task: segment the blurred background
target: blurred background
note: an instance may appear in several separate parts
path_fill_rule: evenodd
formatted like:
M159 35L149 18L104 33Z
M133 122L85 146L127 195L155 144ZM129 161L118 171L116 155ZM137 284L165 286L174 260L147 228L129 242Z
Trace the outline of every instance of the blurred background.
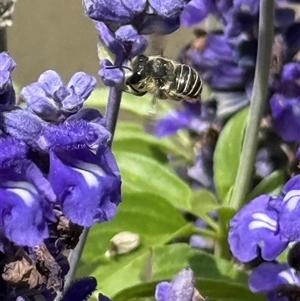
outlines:
M23 86L36 80L41 73L49 68L55 70L60 74L64 80L68 80L76 71L84 71L93 75L97 74L99 64L98 62L96 46L98 39L97 33L92 21L86 17L80 0L21 0L16 3L15 12L13 16L13 26L8 29L8 42L9 52L17 63L17 67L13 74L14 80L19 86ZM175 58L182 47L192 39L192 29L187 29L183 28L165 38L165 47L164 56L171 58Z

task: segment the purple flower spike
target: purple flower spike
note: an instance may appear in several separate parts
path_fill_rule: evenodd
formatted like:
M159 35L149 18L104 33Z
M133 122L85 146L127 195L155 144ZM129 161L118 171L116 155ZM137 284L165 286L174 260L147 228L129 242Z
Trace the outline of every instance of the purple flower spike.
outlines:
M190 117L187 111L181 111L173 110L167 114L159 120L157 122L155 126L155 133L154 133L157 137L161 137L168 136L175 134L179 129L183 128L188 127L188 126L190 122Z
M97 283L95 278L93 277L87 277L79 279L78 279L73 282L70 287L69 287L61 300L62 301L83 301L87 300L90 296L96 289Z
M283 241L291 242L296 241L300 241L300 221L299 217L300 213L300 176L296 176L286 183L285 187L283 188L286 194L283 199L281 207L279 214L279 218L280 236Z
M178 273L172 280L171 282L163 282L159 283L156 287L155 296L155 301L191 301L195 291L194 282L194 277L193 272L190 268L185 268Z
M93 149L97 149L100 144L106 144L110 137L110 134L105 127L91 122L89 123L83 120L74 120L70 121L67 121L62 124L56 125L51 125L44 127L42 132L37 142L40 148L44 150L67 150L87 148Z
M71 114L78 112L82 107L84 102L90 95L96 85L96 79L93 77L83 72L75 73L66 86L63 83L59 75L54 70L49 70L42 73L37 82L31 84L23 88L21 92L22 97L27 101L28 109L46 121L58 121L63 120Z
M12 137L7 137L3 138L0 138L0 169L11 168L12 168L22 162L26 157L27 149L26 145L22 143L16 139Z
M90 95L95 87L97 83L97 82L96 78L84 72L76 72L71 78L67 85L67 89L68 88L74 87L74 91L77 96L84 100L86 100Z
M1 195L0 212L1 217L0 224L0 228L8 239L21 246L30 246L32 247L39 244L49 236L46 218L44 214L44 209L46 205L44 200L40 197L38 192L35 187L19 174L15 173L10 170L2 170L0 174L1 179L0 184L0 197Z
M264 260L272 260L282 253L289 243L281 241L278 223L278 212L268 205L269 201L281 203L282 199L280 197L273 199L268 195L261 195L242 208L230 221L230 228L228 240L230 245L230 248L234 256L243 262L248 262L261 255Z
M278 285L285 284L291 284L300 285L300 280L299 275L296 275L295 270L291 269L287 264L281 264L274 262L264 262L254 270L250 276L249 281L249 287L252 292L260 292L271 293ZM278 299L274 298L273 301Z
M181 110L174 110L167 114L159 120L157 122L155 126L154 134L159 137L168 136L174 134L179 130L183 128L186 128L200 134L204 132L210 125L213 121L216 115L216 111L212 106L211 108L211 103L207 102L202 105L202 107L200 103L192 103L194 104L187 103L183 103L185 109Z
M131 24L136 28L139 33L146 34L156 33L167 34L176 30L180 25L179 17L181 12L188 2L184 0L170 0L166 1L154 0L124 0L120 1L114 0L110 2L103 0L83 0L83 3L86 13L91 19L109 24L113 24L118 26Z
M170 18L176 16L178 16L186 5L186 1L184 0L167 0L163 1L159 0L148 0L149 4L150 8L149 6L148 12L153 14L153 12L158 15L162 16L166 18Z
M96 222L100 222L109 220L115 215L117 206L120 202L121 198L121 193L120 189L121 183L119 172L116 166L115 160L110 150L106 147L95 155L87 149L65 152L56 154L50 151L50 169L48 179L52 186L57 196L63 212L74 223L84 226L91 226Z
M249 73L253 72L255 65L251 64L248 66L244 66L238 61L244 58L239 57L238 49L230 43L225 35L217 33L211 33L206 36L205 42L205 46L200 49L192 48L188 49L185 54L185 60L191 63L194 68L198 70L202 77L214 90L229 91L243 91L248 80Z
M285 141L292 142L300 142L300 137L299 133L300 131L300 97L294 98L289 98L284 96L283 94L276 93L271 97L270 102L274 124L276 131Z
M41 132L43 127L45 126L45 122L37 116L29 111L20 109L16 109L8 112L3 113L3 120L0 121L4 124L0 124L0 125L6 133L30 145L36 145L36 142Z
M132 58L144 52L145 51L148 44L147 39L143 36L138 34L138 33L134 27L130 25L126 25L121 27L115 32L115 37L126 50L128 57L128 58Z
M11 78L11 74L14 69L16 65L15 61L11 58L7 52L1 52L0 55L0 104L5 105L11 105L15 104L15 93L13 87Z
M181 15L181 21L182 25L186 26L190 26L195 25L205 19L208 15L216 10L215 4L213 0L191 0L186 6Z
M119 27L117 31L113 32L102 22L95 22L95 26L99 32L99 38L102 44L112 52L116 57L114 64L106 58L100 58L100 68L99 75L106 86L114 86L119 85L123 83L125 74L123 70L122 66L127 65L128 61L137 55L143 53L148 45L147 41L145 37L138 34L137 30L131 25L126 25Z
M124 77L125 74L121 68L110 68L115 66L108 60L106 59L101 59L100 62L100 69L98 73L101 79L106 86L111 87L120 85L123 83Z
M0 94L7 92L7 89L11 83L11 74L14 69L16 65L15 61L13 60L7 52L1 52L0 55Z
M117 0L108 1L104 0L83 0L83 5L86 13L90 18L98 21L107 22L114 22L120 24L125 24L131 22L137 14L143 12L147 4L145 0L125 0L121 1Z

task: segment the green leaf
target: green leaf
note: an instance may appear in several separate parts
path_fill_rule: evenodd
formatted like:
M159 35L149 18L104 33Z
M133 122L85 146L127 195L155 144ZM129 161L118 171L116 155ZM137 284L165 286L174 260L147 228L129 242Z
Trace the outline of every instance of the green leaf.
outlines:
M174 206L179 209L189 211L191 210L191 200L192 190L187 184L171 171L162 166L156 161L148 157L136 153L120 152L115 151L115 155L121 172L124 191L128 188L132 191L140 191L154 193L166 199Z
M154 246L161 245L170 241L176 237L185 233L189 234L192 230L192 226L188 224L178 211L166 200L154 194L144 192L142 193L125 194L123 201L119 207L117 214L112 221L94 226L91 230L84 250L83 257L79 273L81 275L87 272L97 278L98 282L98 288L104 293L108 295L112 295L124 288L141 282L141 274L150 250ZM139 235L141 243L139 247L128 254L120 255L115 258L108 259L103 256L105 252L108 248L110 239L116 234L123 231L130 231Z
M185 158L185 160L191 160L186 152L176 145L173 140L168 137L164 138L158 138L150 134L145 132L139 124L130 122L120 122L117 126L117 128L113 145L113 149L117 151L126 151L130 152L139 153L150 157L154 157L161 162L168 162L166 155L170 153L180 157Z
M262 194L269 193L271 193L276 189L280 187L281 188L284 183L284 172L280 170L277 170L273 172L268 176L261 181L247 196L247 202Z
M227 206L223 206L217 209L217 210L219 218L218 220L219 224L218 231L218 244L217 244L215 249L215 253L222 258L231 259L232 255L229 248L228 239L228 234L229 222L236 212L232 207Z
M146 283L127 288L113 296L113 301L131 300L135 298L148 297L154 296L155 286L159 281L170 279L181 270L185 267L189 266L193 271L196 278L201 279L199 285L203 293L211 299L216 294L210 291L213 284L222 288L225 284L233 287L233 289L238 289L239 292L243 291L242 297L247 300L249 292L252 297L257 296L251 294L247 287L247 274L241 271L237 270L233 263L216 257L205 252L193 248L186 244L181 243L170 245L154 247L149 257L147 270L148 276L147 278L150 283ZM222 298L217 298L216 300L230 300L231 296L233 301L237 295L233 292L229 296L230 290L226 290Z
M248 287L238 284L221 280L214 280L210 279L196 278L196 285L203 296L208 296L210 301L254 301L252 300L259 301L265 301L267 300L265 296L261 294L255 294L250 291Z
M220 206L216 197L213 193L209 191L204 189L199 189L201 190L195 190L192 195L192 199L191 204L192 202L192 208L191 212L195 215L199 217L206 218L206 215L210 212L216 209Z
M141 97L130 94L124 92L122 95L121 110L125 111L130 112L139 116L144 117L149 117L150 112L152 107L152 101L153 95L149 94L149 93ZM85 103L85 105L92 107L106 107L109 93L109 88L98 88L100 89L95 89L91 95ZM159 114L164 114L169 111L173 107L166 101L161 101L159 104Z
M183 243L170 245L154 247L152 254L152 280L158 280L170 278L177 273L183 268L188 266L193 270L196 277L216 279L222 279L228 281L233 281L236 283L241 283L246 285L248 277L247 277L246 273L240 271L230 262L212 255Z
M240 157L242 146L242 144L247 117L248 112L248 108L242 110L233 116L227 123L221 132L220 136L218 140L214 154L214 179L219 197L224 200L231 187L234 183L236 178Z
M232 283L228 283L227 281L207 279L200 278L196 278L196 286L201 294L206 297L211 301L265 301L267 300L265 296L261 294L255 294L251 292L246 286L241 285ZM133 301L136 297L141 298L146 298L155 295L155 288L158 282L152 282L134 286L124 290L112 298L115 301Z

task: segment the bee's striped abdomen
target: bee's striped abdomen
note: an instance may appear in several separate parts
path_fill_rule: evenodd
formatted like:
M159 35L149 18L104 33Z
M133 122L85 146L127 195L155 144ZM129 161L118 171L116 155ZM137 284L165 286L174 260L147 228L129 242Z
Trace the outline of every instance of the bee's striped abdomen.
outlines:
M171 85L171 89L175 91L178 96L182 94L183 98L188 98L195 99L199 98L202 90L202 81L196 70L187 65L181 64L177 64L175 70L174 79Z

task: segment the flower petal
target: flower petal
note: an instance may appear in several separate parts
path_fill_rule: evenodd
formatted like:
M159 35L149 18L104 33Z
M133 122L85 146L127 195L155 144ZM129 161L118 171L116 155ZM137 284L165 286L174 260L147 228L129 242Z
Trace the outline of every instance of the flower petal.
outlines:
M271 199L270 195L261 195L242 208L230 221L230 228L228 240L233 255L243 262L248 262L260 255L266 260L273 260L284 251L288 243L281 241L278 229L278 214L274 209L269 207L268 204ZM281 197L275 200L281 202Z
M98 73L101 79L105 85L111 87L122 84L124 80L124 71L119 68L108 68L114 66L111 62L105 59L101 59L100 62L100 69Z
M85 100L89 97L95 87L97 83L97 82L96 78L84 72L76 72L71 78L67 86L69 88L74 87L75 93L76 95Z
M62 124L56 125L50 125L44 128L37 142L41 148L41 149L46 150L52 149L56 150L88 148L97 148L99 144L106 144L110 137L110 133L102 126L95 123L89 123L83 120L75 120L71 121L67 121Z
M277 133L286 141L291 142L291 141L298 142L300 141L300 134L299 136L300 128L300 98L288 98L281 94L276 93L271 97L270 102L271 108L274 121L274 126Z
M300 285L300 281L299 277L295 275L295 271L288 266L288 265L284 263L280 264L275 262L264 262L252 271L249 280L249 287L252 292L269 292L273 290L277 286L281 284L296 284Z
M0 227L7 238L21 246L30 246L32 247L39 244L49 236L46 219L43 210L43 205L44 201L42 200L34 186L18 175L6 170L5 174L1 174L2 179L0 189L1 200L0 207L0 213L2 217L0 223Z
M115 215L116 207L120 201L120 177L113 172L115 166L115 162L99 160L94 154L87 150L79 150L66 152L60 158L54 153L50 151L50 170L48 178L54 190L58 196L63 212L73 222L83 226L90 226L94 223L109 220ZM101 157L106 156L102 152Z
M96 290L97 282L95 278L93 277L83 277L85 278L76 279L70 286L65 293L61 301L84 301Z

